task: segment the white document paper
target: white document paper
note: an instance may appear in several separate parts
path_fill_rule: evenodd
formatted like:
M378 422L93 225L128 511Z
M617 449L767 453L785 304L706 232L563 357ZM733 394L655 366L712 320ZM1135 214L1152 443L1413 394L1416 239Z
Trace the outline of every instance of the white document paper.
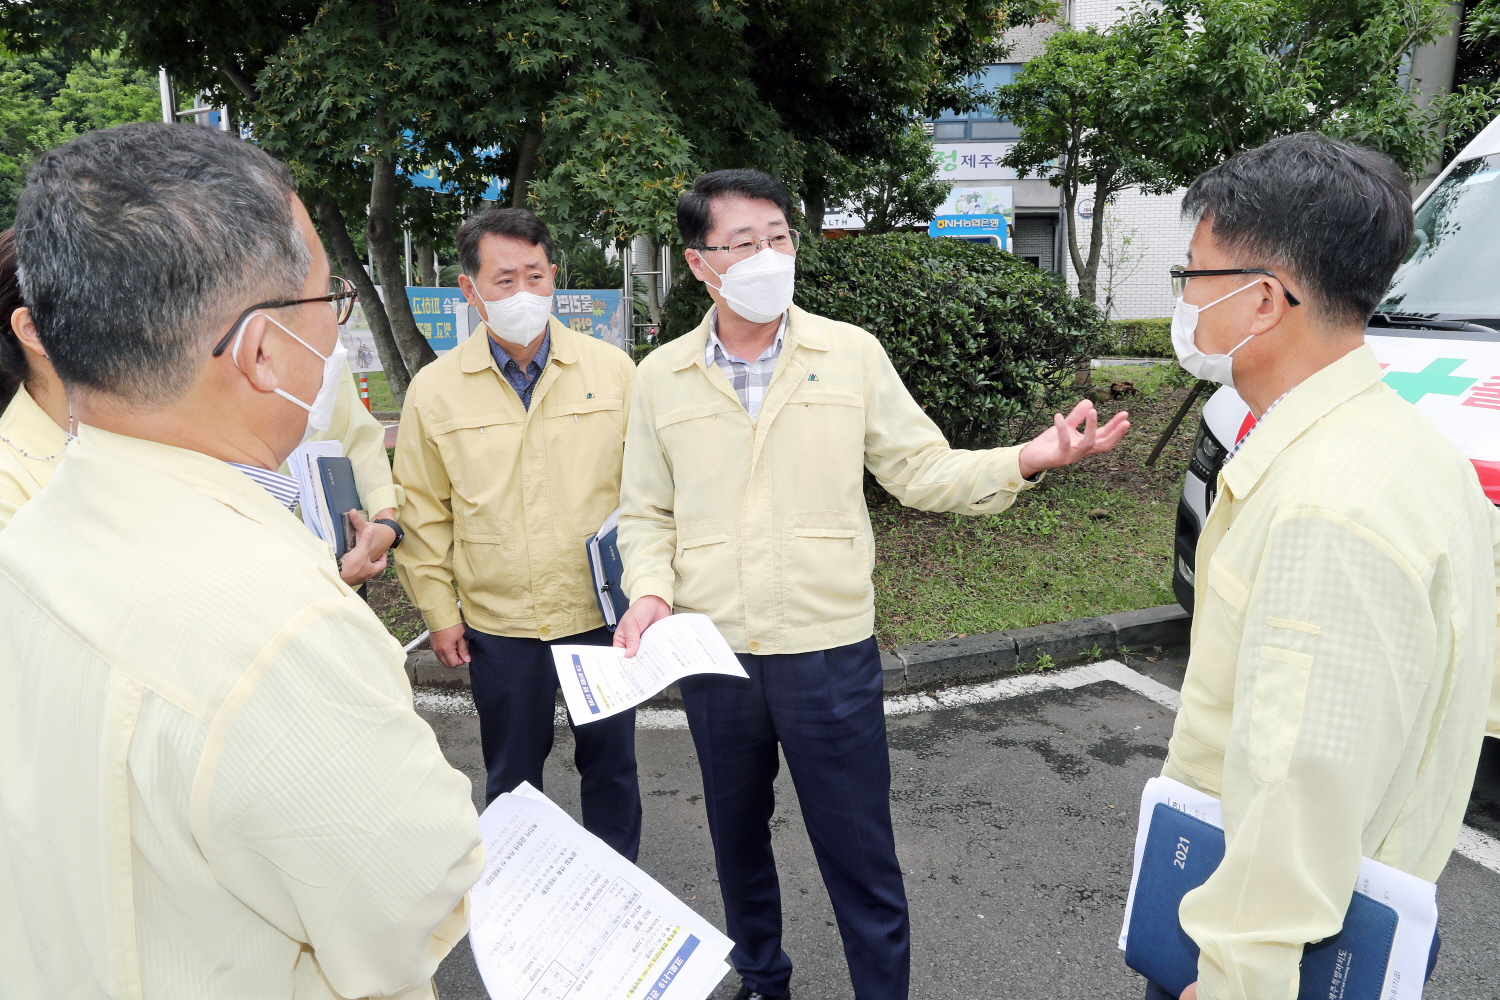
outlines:
M342 442L334 441L308 441L293 451L287 461L289 470L298 483L300 494L300 511L305 524L314 535L334 546L335 516L327 509L316 463L318 458L344 457ZM338 519L337 530L342 531L342 520Z
M1416 1000L1422 996L1431 945L1437 924L1436 885L1369 858L1361 858L1360 873L1353 889L1395 909L1399 920L1382 993L1383 1000ZM1142 795L1135 846L1133 871L1118 947L1125 951L1136 887L1152 815L1157 804L1163 803L1223 830L1222 803L1215 798L1163 775L1148 780Z
M603 719L636 706L683 677L707 672L744 678L748 677L727 643L707 616L694 613L682 613L663 618L645 631L636 656L628 659L621 648L599 646L557 645L552 647L555 667L568 709L575 726Z
M498 796L479 818L486 854L484 872L470 893L470 945L491 1000L705 1000L730 969L724 960L733 943L694 910L583 828L532 786L524 782L515 792Z

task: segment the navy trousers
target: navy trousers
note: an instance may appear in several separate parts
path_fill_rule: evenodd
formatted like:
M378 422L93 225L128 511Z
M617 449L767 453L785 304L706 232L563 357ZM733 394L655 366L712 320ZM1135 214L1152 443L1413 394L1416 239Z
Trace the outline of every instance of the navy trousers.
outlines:
M751 990L774 996L787 993L793 965L782 947L781 900L769 825L775 807L773 783L779 769L778 743L787 760L806 827L836 915L856 1000L906 1000L909 986L910 938L906 895L894 843L889 801L890 771L878 646L873 637L848 646L803 654L738 656L750 679L698 674L678 682L703 775L705 803L735 967Z
M553 746L558 685L549 640L497 636L467 628L464 633L469 647L471 688L479 717L482 751L487 773L485 804L525 781L543 790L543 765ZM642 818L635 750L634 709L572 729L575 741L575 763L580 774L583 826L633 863L638 856ZM604 628L556 639L557 643L577 645L611 645L614 635Z

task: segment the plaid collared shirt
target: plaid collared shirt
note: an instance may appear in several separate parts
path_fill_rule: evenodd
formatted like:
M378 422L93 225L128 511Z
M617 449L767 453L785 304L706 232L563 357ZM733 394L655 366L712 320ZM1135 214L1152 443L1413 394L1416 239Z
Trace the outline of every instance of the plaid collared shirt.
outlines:
M1291 390L1285 393L1271 404L1257 420L1233 446L1224 460L1225 465L1238 453L1254 431L1270 414L1280 402L1284 400Z
M705 353L705 365L717 365L723 372L753 421L757 420L765 394L774 373L788 323L788 317L784 313L773 344L753 362L746 362L729 354L717 337L717 311L715 310L709 321L709 337Z
M488 337L491 353L502 375L516 392L524 408L528 409L536 386L545 369L550 353L550 329L544 332L542 342L536 354L528 363L524 372L506 350L498 344L495 337Z

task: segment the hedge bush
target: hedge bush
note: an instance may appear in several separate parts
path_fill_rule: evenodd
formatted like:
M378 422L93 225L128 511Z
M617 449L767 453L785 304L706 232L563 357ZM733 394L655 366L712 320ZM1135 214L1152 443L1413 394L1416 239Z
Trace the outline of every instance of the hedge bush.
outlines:
M1071 400L1080 358L1093 357L1108 341L1107 326L1094 306L1070 294L1059 280L1010 254L977 244L907 232L805 243L798 257L796 303L805 310L862 327L881 342L911 393L955 446L986 447L1018 441ZM663 307L662 340L671 340L696 327L711 303L701 283L688 276L675 284Z
M1114 357L1135 357L1174 358L1170 332L1171 318L1149 319L1114 321L1110 323L1111 352Z

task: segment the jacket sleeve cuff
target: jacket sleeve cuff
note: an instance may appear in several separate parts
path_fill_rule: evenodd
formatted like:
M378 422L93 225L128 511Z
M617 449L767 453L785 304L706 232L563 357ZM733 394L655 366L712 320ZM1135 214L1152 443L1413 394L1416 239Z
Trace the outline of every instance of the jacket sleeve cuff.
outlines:
M398 513L405 502L405 492L403 487L397 483L373 489L367 496L363 498L366 510L372 515L377 512L387 509L395 509Z
M655 596L664 601L670 608L673 604L674 591L671 584L654 577L643 577L631 583L633 584L626 591L632 602L646 596Z
M422 609L421 613L428 631L434 632L460 624L463 620L458 605L454 603L431 609Z
M1019 456L1022 446L994 449L993 485L997 487L994 491L972 502L971 508L976 514L1004 510L1020 493L1036 488L1045 477L1045 471L1038 474L1035 479L1028 480L1021 475L1019 464Z

